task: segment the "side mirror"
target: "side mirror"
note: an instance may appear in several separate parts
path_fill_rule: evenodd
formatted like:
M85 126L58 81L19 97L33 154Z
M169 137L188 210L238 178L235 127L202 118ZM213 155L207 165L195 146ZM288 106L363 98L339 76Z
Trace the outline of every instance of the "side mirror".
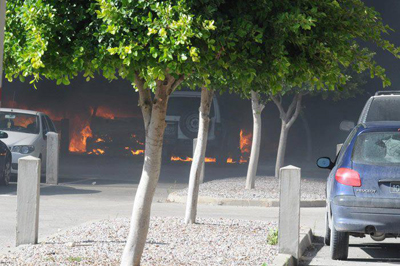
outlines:
M6 132L0 131L0 139L3 139L8 138L8 134Z
M350 131L355 127L355 123L353 121L349 121L345 120L341 122L339 128L341 129L339 130L346 131Z
M317 164L318 167L324 169L329 169L331 170L334 166L334 164L329 157L322 157L318 159L316 164Z

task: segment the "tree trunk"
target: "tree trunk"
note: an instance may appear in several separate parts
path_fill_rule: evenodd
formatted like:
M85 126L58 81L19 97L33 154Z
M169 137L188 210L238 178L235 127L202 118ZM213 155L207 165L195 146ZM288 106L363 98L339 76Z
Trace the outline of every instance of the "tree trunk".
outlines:
M180 85L183 79L176 80L171 76L167 76L166 81L157 81L157 87L153 101L145 106L141 106L145 123L146 134L145 145L145 155L144 164L140 181L136 194L133 209L131 220L130 229L126 245L122 256L121 263L122 266L139 266L146 240L149 227L151 207L152 201L160 173L162 148L164 131L166 126L165 120L169 96L173 88L177 87L177 81ZM138 86L141 102L145 102L151 94L143 93L142 88ZM142 95L147 95L144 100Z
M286 122L282 121L281 132L280 136L278 149L276 162L275 171L275 177L279 177L279 173L281 166L282 168L284 164L285 152L286 152L287 138L289 129L287 127Z
M288 109L285 113L282 103L282 99L281 95L279 101L276 96L271 96L271 98L278 108L280 113L280 118L282 122L281 131L278 149L275 170L275 177L279 177L279 173L280 169L284 164L285 155L287 143L287 139L289 130L298 117L300 113L301 109L301 105L303 93L297 93L293 98L292 102L288 108Z
M188 193L186 209L185 220L185 224L195 223L197 212L197 207L198 197L200 178L205 157L206 148L208 136L210 117L209 118L210 109L212 102L214 91L203 87L201 94L201 102L199 116L199 127L196 147L195 152L191 166L189 181Z
M262 125L261 118L261 113L264 108L264 104L260 104L260 98L258 93L251 91L252 100L253 122L253 131L252 144L249 162L246 181L246 189L254 189L255 185L255 179L257 171L258 166L260 146L261 140L261 129Z

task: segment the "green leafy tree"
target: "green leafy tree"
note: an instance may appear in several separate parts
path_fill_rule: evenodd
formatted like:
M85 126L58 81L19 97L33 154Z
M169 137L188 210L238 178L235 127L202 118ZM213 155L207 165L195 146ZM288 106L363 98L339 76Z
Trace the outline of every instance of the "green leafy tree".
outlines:
M5 65L6 75L9 80L17 78L23 81L28 77L33 84L43 78L57 80L58 84L69 85L69 80L82 72L88 80L98 73L110 80L120 77L130 80L139 94L139 104L143 114L146 137L145 159L141 178L134 204L130 231L122 259L122 265L139 265L148 230L152 199L159 176L161 163L161 155L166 113L169 96L186 78L195 73L202 84L207 83L208 73L203 71L210 60L214 60L215 43L210 36L215 27L214 21L209 19L220 1L208 1L204 3L196 1L160 1L150 0L146 1L112 0L86 1L27 1L9 0L7 8L7 28L5 44Z

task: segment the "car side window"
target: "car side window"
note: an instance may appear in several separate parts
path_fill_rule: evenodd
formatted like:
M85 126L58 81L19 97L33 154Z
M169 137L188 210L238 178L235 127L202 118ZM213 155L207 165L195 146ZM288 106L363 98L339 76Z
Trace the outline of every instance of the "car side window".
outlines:
M346 150L349 145L351 141L354 137L358 130L358 127L355 127L349 135L343 145L339 153L335 163L336 164L340 162L341 162L342 159Z
M52 121L47 115L45 115L46 121L49 128L49 131L52 132L56 132L56 129L53 122Z

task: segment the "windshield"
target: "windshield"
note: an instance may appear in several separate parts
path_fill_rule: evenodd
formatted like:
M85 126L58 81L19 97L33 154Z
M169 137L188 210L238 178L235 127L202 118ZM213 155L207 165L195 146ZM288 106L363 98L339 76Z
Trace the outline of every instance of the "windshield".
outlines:
M400 110L399 106L400 102L400 97L395 96L397 97L391 96L393 97L383 97L375 98L372 102L367 115L366 121L400 121Z
M358 136L353 152L353 162L357 163L366 164L389 165L400 165L400 132L372 132L370 133L364 133Z
M39 132L39 127L38 116L36 115L24 114L20 113L8 112L0 112L0 130L20 132L34 134L38 134Z

